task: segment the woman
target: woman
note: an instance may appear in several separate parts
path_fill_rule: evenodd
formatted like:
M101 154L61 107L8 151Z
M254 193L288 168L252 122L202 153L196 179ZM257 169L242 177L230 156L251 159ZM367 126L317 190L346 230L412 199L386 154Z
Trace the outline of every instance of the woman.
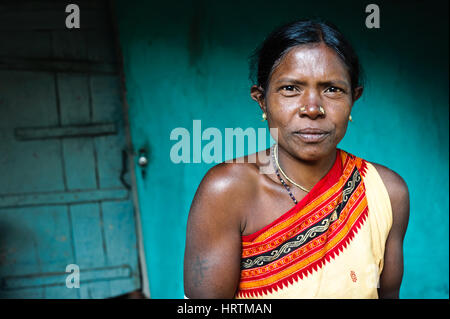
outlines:
M251 87L251 96L260 106L263 118L278 134L277 143L268 150L247 156L244 163L222 163L212 168L203 179L194 198L189 215L185 256L185 294L189 298L398 298L403 271L403 241L409 217L409 198L407 186L400 176L384 166L366 161L336 147L345 134L353 106L363 93L358 59L352 48L335 26L320 21L302 20L284 26L274 31L264 42L256 53L257 83ZM272 174L261 174L262 168L268 161L274 168Z

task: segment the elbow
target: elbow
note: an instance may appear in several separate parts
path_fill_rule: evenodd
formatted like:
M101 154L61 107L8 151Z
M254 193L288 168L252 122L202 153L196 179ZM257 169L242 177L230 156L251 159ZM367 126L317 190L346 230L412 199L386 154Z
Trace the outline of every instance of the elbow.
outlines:
M379 289L378 293L379 295L379 299L399 299L399 289L388 289L390 290L384 289Z

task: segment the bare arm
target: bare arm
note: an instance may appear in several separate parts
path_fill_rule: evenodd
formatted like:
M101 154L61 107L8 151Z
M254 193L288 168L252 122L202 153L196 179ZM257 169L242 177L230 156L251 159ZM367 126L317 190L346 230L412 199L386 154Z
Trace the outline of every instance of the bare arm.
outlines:
M384 266L380 279L379 298L399 298L399 292L403 274L403 242L407 227L409 218L409 194L407 186L403 179L397 174L391 170L381 165L374 164L382 179L387 189L391 202L393 217L393 221L391 229L386 242L384 258Z
M241 245L241 218L239 214L241 202L241 196L239 192L243 189L236 183L238 176L234 176L229 164L220 164L209 171L198 188L191 207L188 220L184 266L184 285L186 298L233 298L239 284L240 271Z

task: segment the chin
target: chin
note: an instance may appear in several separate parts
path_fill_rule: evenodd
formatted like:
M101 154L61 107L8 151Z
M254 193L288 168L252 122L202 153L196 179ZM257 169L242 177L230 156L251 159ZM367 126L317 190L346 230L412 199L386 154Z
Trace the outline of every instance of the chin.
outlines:
M323 159L327 157L336 150L336 146L328 145L322 145L322 143L315 144L305 144L301 145L297 144L295 147L293 155L300 159L300 160L314 162Z

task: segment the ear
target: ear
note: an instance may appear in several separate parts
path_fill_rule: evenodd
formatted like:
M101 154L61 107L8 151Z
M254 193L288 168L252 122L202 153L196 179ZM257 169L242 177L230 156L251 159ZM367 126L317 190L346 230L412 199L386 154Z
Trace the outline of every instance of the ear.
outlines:
M254 85L251 87L250 94L251 98L258 103L260 107L263 112L266 112L266 108L264 95L264 91L260 86Z
M356 87L353 91L353 95L352 97L353 99L353 103L357 101L362 95L363 91L363 87L362 86L358 86L360 87Z

